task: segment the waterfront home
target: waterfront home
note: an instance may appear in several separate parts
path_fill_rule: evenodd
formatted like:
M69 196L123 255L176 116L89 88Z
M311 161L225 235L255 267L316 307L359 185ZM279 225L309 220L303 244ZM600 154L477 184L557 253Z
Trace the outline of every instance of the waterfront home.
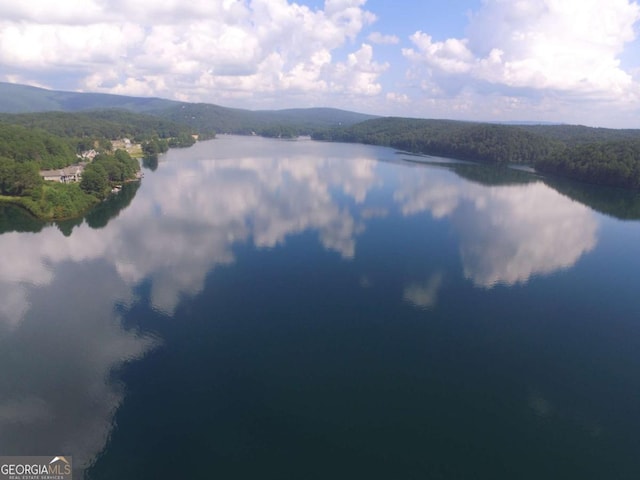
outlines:
M44 170L40 171L40 176L46 181L53 181L63 183L70 183L79 182L82 177L82 172L84 168L84 165L73 165L60 169L48 170Z

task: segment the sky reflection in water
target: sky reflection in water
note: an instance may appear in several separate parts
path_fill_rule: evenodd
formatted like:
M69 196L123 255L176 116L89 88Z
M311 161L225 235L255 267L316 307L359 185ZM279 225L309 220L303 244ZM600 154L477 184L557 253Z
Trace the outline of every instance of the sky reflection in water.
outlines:
M232 265L236 258L235 248L244 244L267 250L285 245L293 236L311 232L323 248L349 263L358 258L359 240L373 225L397 228L406 219L427 215L434 222L445 222L455 240L462 272L449 270L451 262L425 270L421 279L404 279L399 300L421 308L434 308L448 278L462 276L479 288L526 284L533 275L546 275L571 267L598 244L598 216L585 206L571 200L538 181L519 185L486 185L470 182L445 168L403 164L392 150L365 146L321 144L309 141L290 142L221 136L217 141L201 143L190 149L169 152L156 172L148 173L131 205L104 228L96 230L83 223L67 238L52 226L37 233L7 233L0 236L3 260L0 278L0 449L3 454L40 454L72 452L76 466L86 466L103 447L112 425L112 416L125 397L124 390L112 377L113 370L141 357L161 343L161 339L122 326L122 314L139 300L135 290L144 283L149 284L151 308L171 317L180 303L201 294L210 271L221 265ZM535 391L529 401L541 416L548 415L552 407ZM359 283L366 289L376 280L363 271ZM390 234L408 235L401 230Z

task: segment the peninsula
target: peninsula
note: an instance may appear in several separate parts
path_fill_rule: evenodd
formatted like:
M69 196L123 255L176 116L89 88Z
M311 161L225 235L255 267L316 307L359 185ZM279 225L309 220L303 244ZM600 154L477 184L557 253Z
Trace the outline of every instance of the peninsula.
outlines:
M139 157L153 158L171 147L187 147L196 142L187 127L139 114L111 111L78 113L51 112L13 115L3 115L0 119L0 201L19 205L38 218L45 220L58 220L78 217L100 202L126 182L138 180L140 176Z

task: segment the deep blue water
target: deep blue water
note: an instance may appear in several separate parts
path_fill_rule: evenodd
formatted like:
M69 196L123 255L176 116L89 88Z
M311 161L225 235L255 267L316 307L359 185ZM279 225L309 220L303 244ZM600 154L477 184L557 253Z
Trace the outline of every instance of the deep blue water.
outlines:
M640 227L637 194L609 191L542 178L529 174L429 157L419 158L378 147L224 136L188 149L170 151L127 200L115 200L82 223L36 226L10 210L1 211L0 332L0 454L72 455L79 479L325 479L329 478L432 479L633 479L640 475Z

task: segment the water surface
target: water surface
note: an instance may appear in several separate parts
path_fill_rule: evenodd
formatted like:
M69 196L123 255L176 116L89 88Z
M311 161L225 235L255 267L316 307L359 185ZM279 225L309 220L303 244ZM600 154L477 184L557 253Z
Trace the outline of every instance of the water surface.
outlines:
M79 221L53 225L37 223L12 209L0 211L0 453L73 456L78 475L93 479L221 478L228 479L424 478L445 479L635 478L640 469L640 326L640 228L637 196L541 178L526 172L503 170L431 157L417 158L379 147L225 136L162 156L155 172L147 171L143 183Z

